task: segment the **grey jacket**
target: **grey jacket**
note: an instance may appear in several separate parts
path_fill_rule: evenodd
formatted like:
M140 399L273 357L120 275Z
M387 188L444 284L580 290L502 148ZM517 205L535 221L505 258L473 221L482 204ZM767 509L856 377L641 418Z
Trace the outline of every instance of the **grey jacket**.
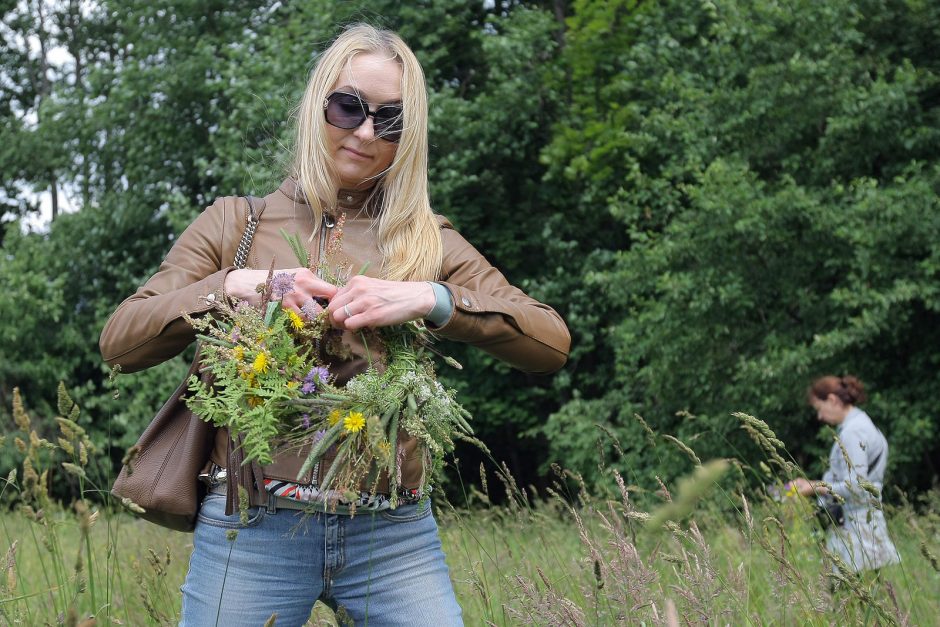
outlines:
M854 406L838 428L838 441L834 443L830 453L829 462L830 466L822 479L832 486L832 492L845 499L845 509L851 511L867 508L874 496L861 487L860 481L866 481L874 485L880 496L888 459L888 447L886 439L863 410Z

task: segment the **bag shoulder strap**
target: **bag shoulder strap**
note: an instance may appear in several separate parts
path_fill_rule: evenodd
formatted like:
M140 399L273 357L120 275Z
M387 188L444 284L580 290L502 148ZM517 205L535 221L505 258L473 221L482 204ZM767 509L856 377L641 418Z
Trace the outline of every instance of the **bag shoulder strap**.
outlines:
M246 226L236 251L234 262L235 268L240 269L245 268L248 258L254 233L260 220L260 217L265 207L265 203L264 199L250 196L245 196L247 204Z
M239 485L250 491L254 485L263 486L263 475L258 464L254 462L248 469L243 469L243 453L240 440L235 442L230 431L228 441L227 467L226 480L226 502L225 511L226 515L231 515L240 509L238 501ZM234 264L235 268L240 269L246 266L254 234L265 206L264 199L251 196L244 196L247 203L246 225L235 254Z

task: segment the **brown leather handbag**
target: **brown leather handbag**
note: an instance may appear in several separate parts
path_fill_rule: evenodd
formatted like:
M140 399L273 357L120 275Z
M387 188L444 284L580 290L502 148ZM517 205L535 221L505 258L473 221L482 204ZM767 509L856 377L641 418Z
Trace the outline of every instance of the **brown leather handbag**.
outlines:
M193 414L182 399L188 388L188 378L199 370L200 352L198 346L196 355L184 379L158 412L129 453L126 461L112 487L111 493L142 518L164 527L181 531L193 531L200 504L206 487L197 477L206 464L214 441L215 427ZM263 201L247 197L248 210L246 227L235 254L234 267L245 268L253 236L263 209Z

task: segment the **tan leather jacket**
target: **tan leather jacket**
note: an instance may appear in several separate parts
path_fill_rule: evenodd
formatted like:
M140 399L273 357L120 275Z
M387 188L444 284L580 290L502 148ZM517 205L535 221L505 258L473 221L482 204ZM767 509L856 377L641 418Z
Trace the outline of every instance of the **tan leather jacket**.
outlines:
M221 298L225 276L232 270L235 251L246 225L249 208L244 197L217 198L179 237L156 274L118 307L104 326L99 343L102 355L110 366L119 364L125 373L151 367L177 355L195 340L195 332L181 315L203 313L211 307L202 299L212 293ZM454 296L455 309L450 319L434 331L437 336L474 345L521 370L534 373L551 373L566 362L570 339L565 323L553 309L531 298L513 285L440 216L444 255L440 280ZM251 247L247 267L262 269L295 267L299 264L279 230L296 233L309 244L312 259L319 259L333 221L325 217L323 226L315 237L312 213L296 183L287 178L277 190L264 198L263 211ZM346 212L341 253L355 273L368 261L367 275L377 276L381 268L381 256L377 247L368 208L363 206L366 192L340 192L336 213ZM278 454L273 464L263 469L266 478L296 481L304 454ZM422 466L411 441L402 470L402 487L418 486ZM367 367L366 359L355 359L329 367L340 384ZM211 459L220 465L226 466L227 431L219 429ZM252 504L263 503L261 494L252 495ZM314 477L302 477L301 483ZM351 336L349 345L357 344Z

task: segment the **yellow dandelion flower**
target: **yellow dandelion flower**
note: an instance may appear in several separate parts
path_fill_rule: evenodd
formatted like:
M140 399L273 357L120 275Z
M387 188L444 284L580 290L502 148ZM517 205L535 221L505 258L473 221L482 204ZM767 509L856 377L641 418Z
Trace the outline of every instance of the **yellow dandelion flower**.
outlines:
M264 352L260 352L253 361L252 368L255 373L262 373L267 372L268 368L268 360L267 356Z
M337 409L333 409L328 416L328 421L330 426L334 426L338 423L342 416L342 412Z
M258 406L263 403L263 398L256 396L249 396L247 399L248 406L253 408Z
M241 346L236 346L234 349L234 356L237 361L242 361L244 358L244 348Z
M286 384L288 389L293 389L297 388L299 382L295 381L290 381Z
M295 311L291 310L287 310L287 315L289 319L291 326L296 330L301 330L304 325L304 321Z
M365 418L361 412L350 412L348 416L344 419L344 428L347 433L355 433L360 431L365 425Z
M249 387L253 387L255 384L255 375L250 366L246 365L238 365L238 373L239 377L246 381Z

